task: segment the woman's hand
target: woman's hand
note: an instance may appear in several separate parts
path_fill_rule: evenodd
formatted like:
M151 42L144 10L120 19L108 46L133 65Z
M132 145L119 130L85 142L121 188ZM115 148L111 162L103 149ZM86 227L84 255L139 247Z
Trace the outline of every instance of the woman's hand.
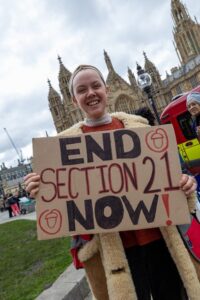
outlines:
M34 199L37 194L39 190L40 179L40 175L39 175L35 173L30 173L24 177L25 190L30 193L30 197Z
M194 192L195 192L197 188L197 184L196 179L192 176L186 174L182 174L181 179L179 183L181 190L186 194L184 195L189 196Z

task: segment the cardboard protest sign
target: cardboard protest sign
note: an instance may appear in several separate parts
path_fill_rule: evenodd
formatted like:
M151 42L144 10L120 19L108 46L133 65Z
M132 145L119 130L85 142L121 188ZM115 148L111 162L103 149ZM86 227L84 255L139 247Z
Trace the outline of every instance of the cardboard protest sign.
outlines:
M39 239L48 239L62 236L78 234L120 231L188 223L190 219L185 195L179 188L178 184L181 176L181 172L176 141L172 125L164 125L145 128L123 129L112 131L82 134L83 135L33 139L34 167L34 172L40 174L41 178L40 188L37 198L37 215L38 235Z

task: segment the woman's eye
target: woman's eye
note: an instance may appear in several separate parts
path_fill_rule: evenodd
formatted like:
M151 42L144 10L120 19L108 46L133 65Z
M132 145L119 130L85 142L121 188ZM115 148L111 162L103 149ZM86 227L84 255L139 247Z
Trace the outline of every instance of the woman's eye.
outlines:
M77 93L81 93L80 94L85 92L87 90L84 88L80 88L82 89L78 89L77 92Z
M95 84L94 87L96 89L98 89L100 86L100 84Z

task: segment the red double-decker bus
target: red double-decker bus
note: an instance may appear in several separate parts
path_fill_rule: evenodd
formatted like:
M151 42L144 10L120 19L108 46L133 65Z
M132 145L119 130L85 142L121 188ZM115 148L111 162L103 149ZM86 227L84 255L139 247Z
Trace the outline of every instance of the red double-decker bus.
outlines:
M179 152L186 166L190 171L194 175L200 174L200 144L195 135L192 129L192 118L186 107L186 100L187 96L190 91L185 93L171 102L164 110L161 115L160 118L162 124L166 124L171 123L174 128L178 146ZM195 88L192 91L200 92L200 85Z

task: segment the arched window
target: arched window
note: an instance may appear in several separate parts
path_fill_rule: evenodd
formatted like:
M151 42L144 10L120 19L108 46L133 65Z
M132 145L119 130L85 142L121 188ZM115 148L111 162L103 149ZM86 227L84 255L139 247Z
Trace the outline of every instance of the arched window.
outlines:
M68 98L71 99L71 97L68 87L66 89L65 87L65 91Z
M179 18L180 20L183 19L183 15L181 10L179 10Z
M125 95L120 95L117 99L115 105L115 111L121 111L129 113L131 113L132 110L133 112L134 107L133 100L128 97Z
M54 107L54 112L57 117L58 115L58 111L56 107Z
M67 81L65 77L62 77L61 81L64 85L68 82Z
M191 77L190 80L190 81L192 88L196 87L198 85L198 81L196 75L195 75Z

